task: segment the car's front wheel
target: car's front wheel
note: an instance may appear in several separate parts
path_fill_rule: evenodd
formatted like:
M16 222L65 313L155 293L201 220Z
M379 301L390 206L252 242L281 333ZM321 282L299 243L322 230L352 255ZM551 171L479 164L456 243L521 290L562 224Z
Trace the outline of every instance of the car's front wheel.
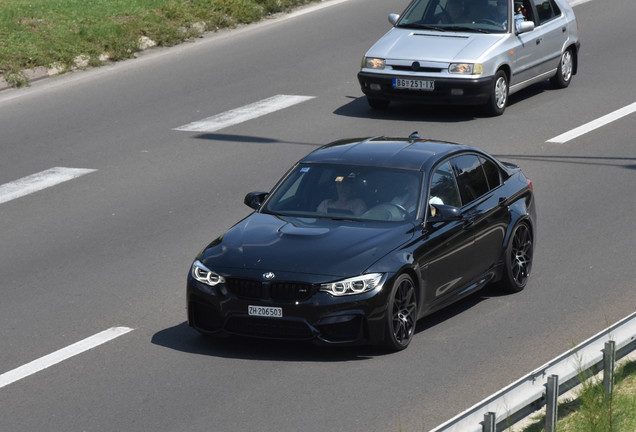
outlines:
M571 81L573 73L574 59L571 49L567 49L562 55L557 72L555 76L551 78L551 84L556 88L564 88L568 87Z
M509 292L518 292L524 289L528 281L532 267L533 255L533 244L532 235L529 225L525 222L521 222L514 227L511 237L504 256L504 273L498 286L504 291Z
M417 318L417 308L415 286L411 277L406 274L403 274L398 277L393 285L389 299L387 311L386 330L384 344L386 348L392 351L397 351L405 349L409 344L414 336Z
M490 98L486 104L486 109L487 113L493 116L497 116L503 114L507 104L509 89L508 76L502 69L495 74L495 78L491 90Z

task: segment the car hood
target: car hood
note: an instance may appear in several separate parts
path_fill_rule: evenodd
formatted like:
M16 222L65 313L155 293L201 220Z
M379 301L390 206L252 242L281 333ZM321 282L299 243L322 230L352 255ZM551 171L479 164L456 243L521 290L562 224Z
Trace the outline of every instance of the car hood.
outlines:
M393 28L372 46L366 56L388 59L438 62L447 63L453 61L475 61L495 44L502 39L503 35L499 34L493 34L445 32L439 32L407 29Z
M414 224L406 222L401 223L354 221L325 219L284 217L260 213L253 213L227 231L224 235L213 242L202 252L199 258L204 264L215 271L233 273L238 269L248 271L297 273L341 277L345 277L360 274L367 270L369 266L411 238L414 232Z

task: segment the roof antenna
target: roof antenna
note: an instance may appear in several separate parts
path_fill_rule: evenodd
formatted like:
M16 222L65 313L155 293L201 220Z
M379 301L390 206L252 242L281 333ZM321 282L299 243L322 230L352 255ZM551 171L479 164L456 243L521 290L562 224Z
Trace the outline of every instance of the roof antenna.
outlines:
M418 135L418 131L414 131L409 137L409 141L411 144L418 140L422 138Z

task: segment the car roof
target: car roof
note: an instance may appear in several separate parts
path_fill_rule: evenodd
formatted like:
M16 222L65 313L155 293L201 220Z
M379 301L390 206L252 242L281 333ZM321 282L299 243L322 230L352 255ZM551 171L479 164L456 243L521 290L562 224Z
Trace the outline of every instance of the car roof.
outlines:
M423 139L416 135L412 135L408 138L399 138L377 137L340 140L326 145L312 152L302 159L299 163L326 163L381 167L423 171L438 161L450 155L466 151L475 151L483 154L483 152L471 146L437 140Z

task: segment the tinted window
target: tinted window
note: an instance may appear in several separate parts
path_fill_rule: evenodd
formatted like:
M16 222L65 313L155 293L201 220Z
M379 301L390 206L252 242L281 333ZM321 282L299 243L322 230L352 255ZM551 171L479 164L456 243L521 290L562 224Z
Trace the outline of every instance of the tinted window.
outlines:
M475 200L489 191L488 183L484 171L477 155L463 155L452 159L451 163L455 171L462 201L464 205Z
M499 167L492 161L488 159L484 158L480 158L488 183L489 188L491 190L497 187L501 184L501 175Z
M440 204L449 205L457 207L461 207L461 202L458 189L452 169L449 162L445 162L436 169L432 177L429 198L429 204Z
M538 16L539 23L542 24L548 21L561 14L559 9L554 0L534 0Z
M414 218L419 208L422 184L420 172L372 167L320 164L301 164L294 168L271 195L262 211L280 215L307 217L341 218L382 221L402 221Z

